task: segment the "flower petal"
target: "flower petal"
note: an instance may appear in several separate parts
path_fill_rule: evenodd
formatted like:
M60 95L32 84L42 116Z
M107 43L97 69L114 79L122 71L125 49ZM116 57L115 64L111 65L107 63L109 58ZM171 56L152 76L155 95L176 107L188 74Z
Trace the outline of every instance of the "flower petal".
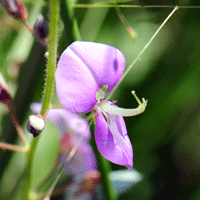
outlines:
M62 135L66 133L67 132L71 134L76 135L74 134L84 135L85 138L89 140L91 135L89 126L87 121L84 119L75 114L71 113L68 111L64 109L51 109L48 111L47 118L58 127ZM40 112L42 104L40 103L32 103L31 105L31 109L35 112Z
M62 106L71 112L76 113L85 113L89 112L93 108L97 101L96 98L96 92L98 91L98 87L96 82L94 78L89 70L85 64L79 57L71 48L70 45L63 53L60 58L57 69L55 75L57 95Z
M125 166L131 170L133 166L133 151L131 143L127 134L126 128L124 120L122 116L108 115L107 122L105 119L100 109L100 108L97 107L98 111L98 115L96 119L95 136L95 138L98 149L103 156L110 161L116 164L117 164Z
M125 59L123 55L119 50L114 47L108 45L91 42L84 42L78 41L71 44L63 53L60 58L56 72L55 76L56 82L56 88L58 97L62 106L68 110L74 113L84 113L89 112L93 108L96 103L96 92L104 85L108 85L107 93L112 90L122 76L125 66Z
M125 60L124 56L121 51L120 52L117 48L104 44L97 43L91 42L86 42L81 41L77 42L74 42L70 47L79 57L86 65L93 75L95 80L96 81L99 88L102 88L103 85L108 85L108 89L107 92L110 92L114 87L121 77L122 77L125 66Z
M75 138L77 137L71 136L66 134L62 139L62 141L63 145L66 141L66 152L62 145L62 153L60 159L61 162L64 162L66 159L69 153L72 149L74 146L79 145L78 148L76 151L76 152L72 158L69 162L65 163L65 172L71 176L75 176L79 175L80 177L84 175L85 173L89 171L95 170L97 169L95 156L93 151L91 147L87 141L83 139L80 144L77 144L80 142L78 142L80 138ZM70 146L72 147L70 150L69 147ZM72 144L67 144L70 142Z

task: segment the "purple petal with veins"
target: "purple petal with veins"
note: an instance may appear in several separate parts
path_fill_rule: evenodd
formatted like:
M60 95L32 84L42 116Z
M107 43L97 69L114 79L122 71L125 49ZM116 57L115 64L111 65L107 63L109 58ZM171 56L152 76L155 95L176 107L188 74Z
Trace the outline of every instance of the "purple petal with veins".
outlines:
M97 107L98 111L98 115L96 119L95 134L95 138L98 149L103 156L110 161L116 164L122 165L125 166L131 170L133 166L133 151L131 143L127 134L126 128L124 120L122 116L111 115L107 114L107 122L105 119L100 109L100 108Z
M123 55L119 50L114 47L108 45L91 42L82 42L78 41L71 44L62 54L59 60L58 65L55 76L57 94L60 102L62 106L71 112L76 113L86 113L92 110L97 102L96 98L96 94L99 88L102 88L103 85L108 85L107 92L111 91L120 79L122 77L125 66L125 59Z

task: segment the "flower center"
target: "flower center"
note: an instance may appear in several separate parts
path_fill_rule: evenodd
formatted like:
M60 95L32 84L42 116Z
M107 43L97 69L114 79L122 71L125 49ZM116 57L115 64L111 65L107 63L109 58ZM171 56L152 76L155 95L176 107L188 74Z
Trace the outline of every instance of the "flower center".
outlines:
M108 85L102 85L104 86L100 89L98 91L96 94L96 99L98 102L99 104L100 102L100 101L104 99L105 97L105 92L107 91L108 87Z

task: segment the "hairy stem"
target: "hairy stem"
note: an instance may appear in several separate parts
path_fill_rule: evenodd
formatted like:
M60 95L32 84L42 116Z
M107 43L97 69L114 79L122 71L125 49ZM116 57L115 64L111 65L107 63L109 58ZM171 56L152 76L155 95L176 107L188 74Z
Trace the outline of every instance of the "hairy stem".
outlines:
M47 75L43 99L41 112L42 117L44 115L46 110L50 107L51 102L51 98L54 84L54 80L56 64L57 43L58 22L59 10L59 1L57 0L50 0L50 28L48 52L49 52L47 67ZM31 145L30 149L28 153L28 158L26 167L25 171L24 196L24 200L29 200L31 199L30 195L31 191L31 181L32 165L35 153L39 139L39 135L38 137L33 139Z

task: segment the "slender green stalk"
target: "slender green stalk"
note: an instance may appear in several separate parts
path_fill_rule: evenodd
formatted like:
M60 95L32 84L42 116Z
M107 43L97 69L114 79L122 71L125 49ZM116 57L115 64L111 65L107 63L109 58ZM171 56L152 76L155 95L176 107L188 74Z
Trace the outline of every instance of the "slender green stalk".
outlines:
M92 142L93 146L98 162L101 174L101 177L103 184L104 191L105 195L105 199L108 200L118 200L118 196L116 192L113 187L113 185L109 177L109 173L111 172L111 167L110 162L103 157L98 150L96 144L95 140L94 135L95 128L93 127L95 126L94 123L91 127L92 133L93 133L92 138Z
M59 1L57 0L50 0L50 25L49 30L50 28L49 43L48 50L49 54L47 66L47 77L45 87L43 100L42 105L41 113L42 117L44 115L46 110L50 107L51 102L51 98L54 84L54 80L56 65L57 42L58 23L59 9ZM32 165L37 145L39 140L39 135L38 137L33 139L30 149L27 156L28 156L27 164L26 166L25 173L24 196L24 200L29 200L31 199L30 195L31 189L31 179Z
M113 4L108 4L107 2L103 4L103 2L99 2L101 3L87 4L74 4L73 7L76 8L112 8L116 7L121 8L141 8L139 9L144 8L144 9L147 8L173 8L176 6L172 5L143 5L145 6L141 5L116 5L114 1ZM184 9L199 9L200 7L200 6L196 5L187 6L183 5L178 5L179 8Z
M48 52L49 54L47 66L47 76L43 99L41 113L42 117L44 115L46 110L50 107L52 93L53 89L55 72L56 66L57 46L58 40L57 42L58 24L59 6L59 1L57 0L51 0L50 3L50 8L51 10L50 15L51 13L50 20L50 25L49 29L50 29L49 41Z
M109 173L111 172L111 165L109 161L107 160L106 160L99 152L95 155L100 154L96 157L98 157L98 160L100 168L101 176L103 183L103 185L106 197L107 200L117 200L118 198L118 196L109 177Z
M179 6L175 6L173 10L171 12L163 22L157 30L153 35L148 42L144 47L139 53L133 61L128 67L124 73L123 76L117 84L113 90L112 90L107 98L109 99L113 94L116 90L119 85L124 79L135 64L140 58L145 51L149 46L160 31L166 23L171 17L175 12L176 11L179 9Z
M35 138L32 142L31 147L27 155L27 164L25 169L24 180L24 194L23 199L26 200L30 200L31 198L30 199L31 183L31 178L32 166L34 155L37 145L39 137Z

